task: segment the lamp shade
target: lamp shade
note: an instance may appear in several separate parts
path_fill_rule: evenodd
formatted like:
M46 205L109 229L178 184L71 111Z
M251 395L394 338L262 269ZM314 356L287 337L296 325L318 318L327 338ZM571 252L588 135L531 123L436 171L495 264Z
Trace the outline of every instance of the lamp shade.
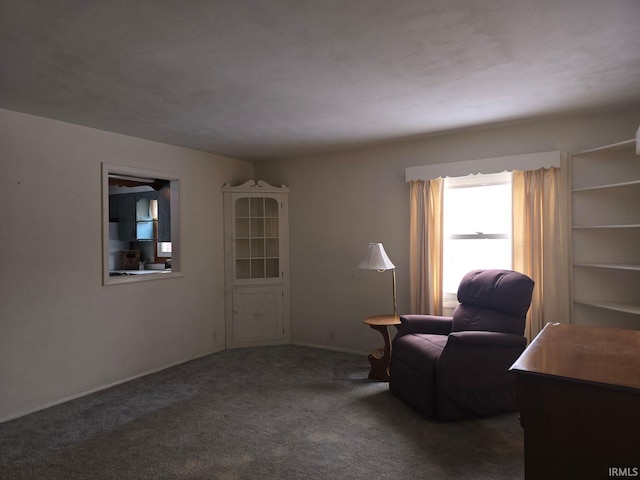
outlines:
M384 249L382 243L370 243L369 245L367 254L358 267L362 269L373 269L382 271L385 270L394 269L395 265L391 262Z

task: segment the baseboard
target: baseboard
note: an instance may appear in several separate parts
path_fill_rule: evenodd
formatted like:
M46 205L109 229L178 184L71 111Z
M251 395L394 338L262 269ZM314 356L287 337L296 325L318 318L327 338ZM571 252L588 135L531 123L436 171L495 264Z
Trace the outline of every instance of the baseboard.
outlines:
M193 356L186 359L143 372L127 378L101 386L52 402L0 419L0 423L6 422L62 404L66 402L80 398L136 379L174 367L175 366L225 350L225 346ZM319 349L366 356L369 353L360 351L338 347L301 342L292 342L289 344Z
M89 395L145 376L165 370L172 367L216 353L226 350L222 347L193 356L180 361L169 364L137 374L115 382L101 386L43 405L0 419L0 424L12 420L34 413Z

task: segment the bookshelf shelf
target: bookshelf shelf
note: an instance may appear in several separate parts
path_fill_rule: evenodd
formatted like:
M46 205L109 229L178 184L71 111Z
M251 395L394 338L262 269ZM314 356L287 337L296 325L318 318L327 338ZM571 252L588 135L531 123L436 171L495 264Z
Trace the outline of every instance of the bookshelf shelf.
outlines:
M640 329L640 248L640 207L640 160L635 151L635 140L615 144L571 155L572 283L573 306L572 311L572 321L577 324L605 326L619 328Z

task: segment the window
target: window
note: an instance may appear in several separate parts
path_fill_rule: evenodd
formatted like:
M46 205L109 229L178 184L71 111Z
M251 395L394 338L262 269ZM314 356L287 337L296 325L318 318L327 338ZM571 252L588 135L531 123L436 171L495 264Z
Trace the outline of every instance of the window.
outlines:
M456 293L462 277L471 270L492 268L511 269L512 261L511 231L512 217L511 174L507 172L495 174L481 174L462 177L445 177L443 203L443 227L444 231L443 252L443 282L444 308L449 309L457 304Z
M103 215L103 285L160 279L180 276L179 253L179 179L176 175L154 171L113 165L103 164L102 181Z
M159 241L157 244L157 256L160 257L165 258L169 257L170 259L172 252L172 246L171 242L165 242Z

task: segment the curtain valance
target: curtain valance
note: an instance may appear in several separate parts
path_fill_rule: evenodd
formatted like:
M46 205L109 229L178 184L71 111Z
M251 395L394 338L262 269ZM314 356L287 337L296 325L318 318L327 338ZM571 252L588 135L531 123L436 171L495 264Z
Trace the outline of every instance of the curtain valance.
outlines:
M457 177L480 173L487 174L513 170L528 171L554 167L561 168L561 152L557 151L544 152L464 161L443 163L412 167L405 168L406 181L428 180L440 177Z

